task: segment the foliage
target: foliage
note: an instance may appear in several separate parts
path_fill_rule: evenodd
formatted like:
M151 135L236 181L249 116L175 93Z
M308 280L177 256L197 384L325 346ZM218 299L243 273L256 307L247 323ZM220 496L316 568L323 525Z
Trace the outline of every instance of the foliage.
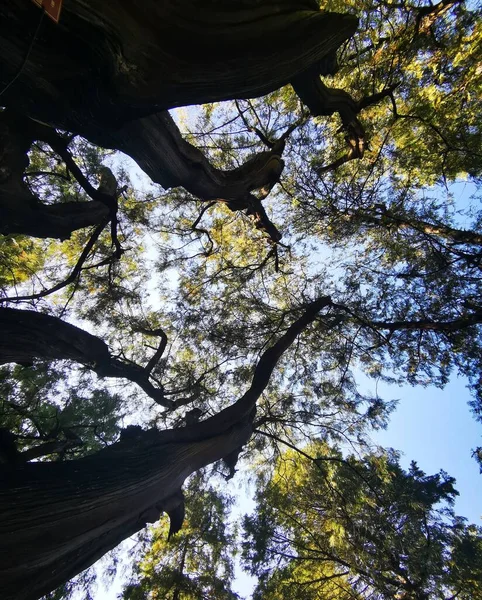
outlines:
M41 246L37 241L26 237L18 236L5 236L0 239L0 259L1 263L0 268L1 274L0 287L5 294L9 288L14 288L34 276L36 271L42 267L43 261L43 256Z
M357 370L377 381L443 386L455 372L468 378L473 394L472 408L477 419L482 415L481 188L482 13L480 6L460 1L408 2L325 0L322 9L355 13L361 21L355 35L320 68L325 104L319 111L307 108L301 79L262 98L237 100L184 109L176 117L185 139L198 149L218 178L257 166L249 190L253 205L240 207L232 197L205 199L180 188L167 190L150 183L136 184L136 167L121 156L67 132L56 132L68 151L62 154L44 140L32 145L23 181L38 202L48 207L94 200L107 165L115 178L115 207L105 222L73 231L68 239L33 239L24 235L7 235L0 240L0 291L2 303L50 314L71 322L105 340L113 357L132 367L149 368L148 379L162 392L163 406L133 383L114 383L87 364L44 360L3 367L0 372L1 427L12 435L21 460L74 460L115 442L126 423L178 428L217 414L246 391L261 353L273 344L314 299L327 297L323 310L284 355L256 407L251 441L241 450L240 464L267 472L282 444L304 447L316 460L302 459L292 451L277 460L274 476L258 479L257 514L246 520L245 561L259 580L255 598L475 598L480 596L480 531L453 514L454 481L444 473L428 477L414 465L405 473L394 454L369 454L371 431L386 426L395 403L357 389ZM198 475L189 481L186 523L181 533L168 542L164 525L156 526L141 541L135 574L123 593L123 598L236 598L230 588L234 534L225 526L230 503ZM284 169L262 187L255 184L268 156ZM346 441L363 453L363 458L344 457L338 449ZM255 211L263 201L266 218ZM279 242L267 222L283 235Z
M415 599L456 598L472 599L481 597L482 589L481 553L482 549L482 529L455 515L452 506L456 492L453 479L443 472L429 476L412 463L408 471L402 470L396 454L369 455L360 459L353 456L347 457L320 442L314 442L302 455L290 450L279 458L272 476L260 481L256 494L257 503L255 513L245 519L245 540L242 551L248 569L260 579L253 598L411 598Z
M155 525L145 535L140 548L135 548L138 561L135 565L136 574L133 582L125 586L122 595L123 600L153 600L157 599L174 600L193 600L206 599L235 600L239 597L229 588L233 578L234 540L232 528L227 522L231 502L230 498L224 496L205 481L203 474L199 473L191 478L186 487L186 516L182 530L169 540L165 521Z
M43 459L47 456L56 460L70 459L94 452L116 440L120 431L122 416L126 409L120 396L98 386L89 374L81 371L74 373L68 371L66 365L61 363L54 366L43 362L39 362L34 365L27 367L20 366L4 367L0 370L0 408L2 419L2 426L10 431L15 437L17 449L22 452L23 460ZM65 388L68 382L71 388Z
M468 207L453 198L460 188L440 187L462 176L477 176L480 169L477 92L480 88L480 14L459 1L451 3L435 18L412 6L382 2L348 3L326 2L322 8L355 12L362 19L357 32L338 55L338 71L326 80L330 88L347 90L359 102L379 92L386 95L362 109L357 117L366 131L365 157L329 169L344 152L337 114L311 119L289 86L260 99L218 104L184 112L187 136L219 169L235 168L286 134L285 167L279 184L264 201L283 234L283 245L267 245L250 216L221 202L206 204L178 189L166 193L158 187L136 192L121 161L80 138L72 138L68 149L92 184L106 160L114 168L120 193L117 219L121 246L125 249L120 261L113 258L108 231L102 233L78 276L54 297L54 306L64 306L58 314L72 316L102 335L117 355L140 364L148 360L152 341L141 330L163 328L169 340L168 349L153 371L169 398L183 406L191 404L207 416L225 406L244 389L258 354L296 309L321 293L330 295L332 304L316 325L286 356L285 364L271 384L274 392L259 405L259 420L286 435L285 422L327 426L320 433L338 436L348 422L351 435L385 423L392 406L359 394L351 370L360 367L371 377L422 384L444 385L455 368L470 379L475 391L474 410L478 410L481 364L479 327L480 238L477 187ZM38 144L31 150L28 183L43 202L85 199L85 192L46 144ZM65 242L50 242L28 290L32 294L61 282L76 263L91 233L82 229ZM327 418L335 405L343 409L343 417ZM26 281L21 268L16 268L18 282ZM155 422L171 418L153 413Z

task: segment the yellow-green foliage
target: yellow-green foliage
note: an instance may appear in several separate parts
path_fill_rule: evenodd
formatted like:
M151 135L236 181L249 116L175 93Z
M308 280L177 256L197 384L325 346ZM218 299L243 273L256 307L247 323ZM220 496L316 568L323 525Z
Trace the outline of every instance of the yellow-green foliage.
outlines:
M42 251L44 244L41 240L30 238L23 236L5 236L0 238L0 287L6 289L20 284L26 281L34 275L44 265L44 255Z

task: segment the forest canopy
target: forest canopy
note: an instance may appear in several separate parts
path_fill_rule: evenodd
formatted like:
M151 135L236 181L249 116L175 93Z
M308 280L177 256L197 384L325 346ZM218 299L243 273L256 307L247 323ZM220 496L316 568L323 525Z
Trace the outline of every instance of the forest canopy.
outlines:
M74 0L63 6L59 23L51 22L36 4L16 0L0 8L0 410L0 571L6 599L68 598L77 585L67 582L124 540L141 531L132 558L132 574L122 593L125 599L236 598L232 585L235 554L258 580L253 599L482 599L482 530L454 513L455 481L448 473L426 474L414 463L405 471L396 452L375 446L370 436L388 423L396 404L359 384L362 376L376 382L444 387L456 374L466 378L475 419L482 416L482 236L481 187L482 7L462 0L279 2L247 0L224 7L211 0L106 4ZM237 530L231 523L230 479L236 474L255 482L255 510ZM76 584L88 590L91 570ZM482 463L482 450L474 448L474 458Z

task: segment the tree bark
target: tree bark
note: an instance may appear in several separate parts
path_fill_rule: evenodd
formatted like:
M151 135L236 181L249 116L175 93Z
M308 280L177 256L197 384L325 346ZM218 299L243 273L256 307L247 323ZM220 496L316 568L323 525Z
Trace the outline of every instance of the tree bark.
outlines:
M172 503L186 477L196 470L218 459L246 442L250 434L250 426L246 423L220 435L196 442L163 442L162 432L150 430L129 443L120 442L90 457L66 463L30 463L11 470L3 469L0 485L0 504L2 517L0 523L0 579L2 583L2 597L6 600L33 600L54 589L92 564L106 552L150 522L156 521L162 512L172 510Z
M236 402L205 421L180 429L160 431L153 429L121 441L89 457L63 463L39 463L17 464L0 468L0 575L4 600L34 600L79 573L124 539L158 518L162 511L172 512L174 499L179 502L179 490L186 477L199 468L236 452L246 443L251 435L256 403L268 384L272 373L282 355L317 316L318 312L332 303L329 297L321 297L303 307L302 313L287 329L277 342L263 352L255 369L250 387ZM59 321L57 335L51 328L50 333L54 341L46 352L57 356L60 346L64 347L64 358L84 359L86 352L104 358L106 350L101 340L74 327ZM49 342L45 329L26 331L26 339L18 341L12 338L14 349L8 350L6 340L0 347L0 354L12 356L24 346L32 346L33 350L24 349L24 356L35 354L43 344ZM3 308L3 315L23 313L28 321L35 314L48 323L51 316ZM8 327L9 318L4 318L4 324Z
M30 1L16 0L0 3L0 92L2 105L34 120L85 136L90 141L122 149L165 186L182 185L203 199L222 198L234 208L249 208L249 193L271 182L282 166L280 161L250 162L248 168L221 175L174 131L168 117L159 112L175 106L262 95L278 88L331 53L356 31L357 20L351 16L320 13L316 0L246 0L233 4L207 0L193 0L133 3L129 0L72 0L64 3L59 25L42 18L40 10ZM0 489L0 563L3 598L21 600L34 600L85 569L108 550L158 516L162 510L170 511L185 478L197 469L234 452L249 440L254 407L281 355L328 302L322 298L308 306L275 345L265 352L256 367L251 387L236 403L205 421L180 430L148 431L129 443L124 440L92 456L67 463L32 463L2 469ZM0 173L3 231L66 238L79 222L96 225L109 214L103 203L48 206L41 208L21 180L32 138L3 122L1 132L11 160ZM3 360L27 360L32 357L68 358L87 364L113 365L105 343L66 323L52 325L50 316L3 308L3 340L0 345Z
M4 65L0 81L4 104L36 119L88 137L110 128L114 130L126 122L176 106L263 95L289 82L294 75L307 69L338 47L355 31L358 19L347 15L320 12L316 0L245 0L228 4L211 0L171 0L163 2L148 0L134 4L129 0L73 0L64 3L58 26L46 19L38 26L41 12L34 4L20 0L13 0L0 6L0 52ZM27 54L29 59L21 70Z
M0 52L3 62L0 78L2 104L25 116L84 136L96 144L121 150L131 156L153 180L167 188L181 185L201 200L223 200L234 210L249 210L258 226L275 242L281 237L252 191L272 187L284 168L281 158L273 153L263 153L240 168L226 173L213 168L201 152L186 142L164 109L180 105L263 95L287 83L298 73L314 68L327 55L331 55L356 29L357 21L353 16L320 12L315 0L244 0L229 6L212 0L190 0L163 2L148 0L134 7L129 0L99 2L79 0L64 4L59 25L41 19L38 7L23 0L0 4ZM107 208L96 203L64 204L44 207L29 193L17 173L15 193L0 189L1 233L20 233L42 237L67 238L74 229L100 222ZM24 141L17 154L25 156L29 146Z

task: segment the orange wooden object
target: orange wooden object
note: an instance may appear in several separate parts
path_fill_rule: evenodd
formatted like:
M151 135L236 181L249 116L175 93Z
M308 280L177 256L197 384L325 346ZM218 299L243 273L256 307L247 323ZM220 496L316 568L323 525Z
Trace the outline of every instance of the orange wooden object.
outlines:
M36 5L43 8L45 12L55 23L59 23L60 14L63 0L32 0Z

